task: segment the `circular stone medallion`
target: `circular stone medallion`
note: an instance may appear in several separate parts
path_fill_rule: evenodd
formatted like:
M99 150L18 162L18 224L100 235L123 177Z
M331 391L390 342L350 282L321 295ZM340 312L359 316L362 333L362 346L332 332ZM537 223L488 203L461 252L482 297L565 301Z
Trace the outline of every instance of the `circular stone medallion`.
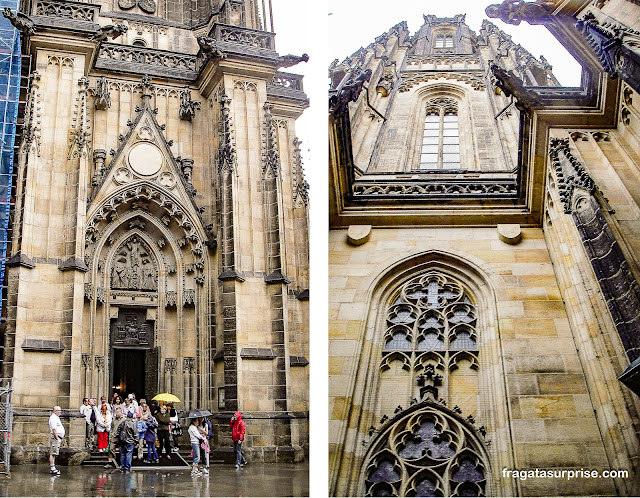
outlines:
M141 143L133 146L130 150L128 156L129 163L132 169L139 175L148 176L156 174L162 166L163 160L161 151L156 146L149 143Z

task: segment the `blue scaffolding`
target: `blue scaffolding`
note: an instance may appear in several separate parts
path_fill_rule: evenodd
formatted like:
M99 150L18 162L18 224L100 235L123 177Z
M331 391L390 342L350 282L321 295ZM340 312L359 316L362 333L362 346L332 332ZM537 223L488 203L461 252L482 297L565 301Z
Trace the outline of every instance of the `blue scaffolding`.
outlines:
M5 17L0 17L0 150L0 282L5 283L5 268L8 237L10 208L13 203L12 194L12 185L14 150L14 145L20 93L21 57L20 34ZM17 0L0 0L0 11L8 6L13 12L17 11L18 5ZM5 311L0 301L0 314L4 315Z

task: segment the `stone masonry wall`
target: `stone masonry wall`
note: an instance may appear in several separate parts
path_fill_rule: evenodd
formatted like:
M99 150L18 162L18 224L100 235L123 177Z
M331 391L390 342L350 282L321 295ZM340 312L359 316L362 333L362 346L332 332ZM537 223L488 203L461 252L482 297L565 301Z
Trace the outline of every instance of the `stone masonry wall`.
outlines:
M514 246L501 241L495 228L413 228L409 229L373 229L369 242L357 247L347 244L345 231L335 230L330 233L329 429L331 492L338 495L354 492L365 448L362 442L369 426L376 423L379 413L368 411L376 387L366 385L366 380L378 367L379 357L369 364L365 353L381 341L382 331L371 326L371 297L378 278L401 260L439 250L449 261L469 264L486 275L486 287L495 300L488 300L488 309L479 309L477 314L489 317L485 330L478 329L479 340L495 352L480 355L480 377L484 369L498 383L504 382L504 399L498 396L479 404L476 421L487 426L487 438L493 441L488 448L493 469L493 494L537 496L576 493L576 482L536 479L515 482L501 478L501 468L562 468L568 465L602 470L610 467L571 328L542 230L532 228L522 229L522 241ZM613 480L599 479L579 481L580 494L609 494L615 492ZM486 364L491 355L499 361Z

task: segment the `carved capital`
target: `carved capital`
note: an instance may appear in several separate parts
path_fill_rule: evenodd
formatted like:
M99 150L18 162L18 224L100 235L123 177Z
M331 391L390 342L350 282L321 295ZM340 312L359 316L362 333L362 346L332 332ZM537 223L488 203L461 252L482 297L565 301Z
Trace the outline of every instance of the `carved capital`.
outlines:
M184 357L183 360L183 372L188 373L193 373L195 366L195 357Z
M105 357L101 355L99 356L95 356L95 365L96 369L100 372L104 370L105 366Z
M81 357L82 365L85 370L89 370L90 371L92 369L91 356L90 354L83 353Z
M165 358L164 370L166 372L164 373L175 374L177 370L177 358Z
M96 299L98 303L104 304L106 301L106 291L104 287L97 287L96 290Z
M183 306L194 306L195 304L195 289L185 289L183 293Z

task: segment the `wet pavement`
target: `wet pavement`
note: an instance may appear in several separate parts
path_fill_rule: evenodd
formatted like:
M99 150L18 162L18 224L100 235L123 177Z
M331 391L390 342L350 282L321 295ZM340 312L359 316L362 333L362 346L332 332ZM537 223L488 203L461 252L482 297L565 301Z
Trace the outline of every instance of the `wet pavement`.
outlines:
M96 496L100 497L121 496L193 496L197 497L220 496L309 496L309 463L295 464L274 464L252 463L239 470L232 465L216 465L211 467L209 477L191 477L190 470L138 470L126 475L118 470L107 470L94 467L76 466L66 467L60 465L61 477L50 476L48 464L28 465L15 465L11 467L11 479L0 478L0 496L81 496L85 497Z

